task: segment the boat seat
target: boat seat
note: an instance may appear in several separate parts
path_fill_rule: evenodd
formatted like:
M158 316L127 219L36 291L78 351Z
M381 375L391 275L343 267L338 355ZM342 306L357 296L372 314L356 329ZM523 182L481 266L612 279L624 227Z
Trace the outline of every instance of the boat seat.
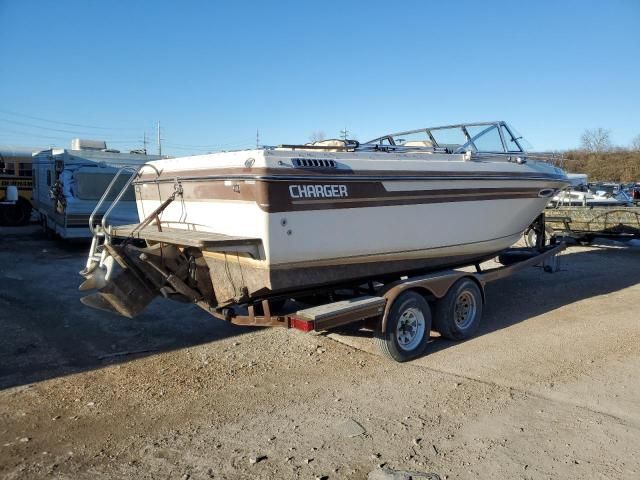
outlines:
M328 140L324 140L313 142L307 145L318 146L329 146L342 147L346 147L346 143L344 140L334 139L330 139Z
M403 146L410 147L433 147L433 143L432 142L427 140L422 140L424 141L408 141L403 144Z
M347 145L345 141L338 139L327 139L329 140L324 140L308 143L304 145L311 146L336 147L336 149L332 149L328 148L322 151L331 152L335 152L342 151ZM313 151L318 151L315 149L307 149ZM306 150L303 148L299 148L299 150Z

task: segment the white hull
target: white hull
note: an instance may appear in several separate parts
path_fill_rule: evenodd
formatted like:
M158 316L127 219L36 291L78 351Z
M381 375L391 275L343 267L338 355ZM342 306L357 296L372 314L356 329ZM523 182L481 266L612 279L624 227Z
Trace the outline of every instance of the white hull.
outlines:
M254 202L226 202L222 201L173 203L161 218L171 226L252 238L260 238L264 241L260 260L270 265L305 264L325 265L329 262L354 261L378 261L381 257L412 258L441 255L484 254L501 250L513 244L536 216L544 209L548 199L542 198L536 200L526 199L493 200L436 204L392 206L331 210L292 212L270 214L260 210ZM147 200L139 204L142 212L152 212L160 202Z

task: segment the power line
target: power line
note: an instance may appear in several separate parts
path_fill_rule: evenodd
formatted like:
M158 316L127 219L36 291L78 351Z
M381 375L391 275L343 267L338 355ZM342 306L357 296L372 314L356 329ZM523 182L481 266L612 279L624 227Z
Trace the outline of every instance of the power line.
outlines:
M55 128L42 126L29 123L12 120L10 119L0 118L0 122L4 122L13 125L39 129L42 130L55 132L66 133L74 135L86 135L90 136L103 135L103 133L90 132L84 131L61 129ZM128 132L130 133L134 131Z
M16 125L23 126L45 130L66 133L76 134L79 132L75 130L58 129L50 127L46 127L18 121L2 118L0 118L0 121L11 124Z
M1 127L0 130L0 136L11 138L16 136L27 137L51 141L61 144L66 144L75 136L80 135L80 132L70 130L47 127L35 126L45 130L45 132L32 132ZM203 145L195 145L176 143L165 143L161 134L158 142L159 150L164 146L174 149L185 151L207 152L247 148L251 148L253 143L251 140L245 138L223 143ZM139 137L121 138L123 137L110 137L110 135L100 135L108 144L131 145L142 145L145 149L148 141L145 130L143 136ZM4 121L10 124L30 126L33 124L8 120L0 118L0 121ZM47 135L48 131L55 132L62 132L59 134L52 133ZM154 129L160 127L157 123ZM257 139L259 144L259 136Z
M87 128L91 129L114 130L134 130L133 128L125 127L111 127L95 126L79 124L47 119L40 117L33 116L1 109L0 108L0 112L6 114L26 118L43 122L76 127Z
M14 135L27 136L38 138L53 139L57 139L67 141L74 137L63 135L49 135L37 133L27 132L8 129L4 128L0 128L0 135L5 133ZM112 143L117 142L121 143L126 142L140 142L140 138L126 138L110 139L108 137L104 140Z
M224 147L240 145L251 145L254 143L248 139L244 139L225 143L205 145L196 145L176 143L171 142L170 145L188 148L207 149ZM169 145L169 143L166 144Z
M36 134L12 130L6 129L0 129L0 136L9 139L13 144L18 136L31 138L27 142L31 142L31 139L38 139L38 141L44 141L47 143L52 142L61 145L66 144L70 141L71 137L65 136L48 135ZM136 138L126 139L109 139L105 139L108 145L118 144L121 145L135 145L141 143L140 139Z
M171 149L187 151L206 152L219 151L224 150L245 148L249 148L252 146L252 142L248 142L233 144L229 144L222 146L213 146L209 148L198 148L191 146L182 146L165 142L163 145Z
M200 148L204 149L215 148L222 146L225 146L241 144L251 144L253 140L246 138L242 138L244 139L239 139L230 141L225 143L207 144L200 144L202 145L194 144L188 144L176 143L172 142L171 145L192 148Z

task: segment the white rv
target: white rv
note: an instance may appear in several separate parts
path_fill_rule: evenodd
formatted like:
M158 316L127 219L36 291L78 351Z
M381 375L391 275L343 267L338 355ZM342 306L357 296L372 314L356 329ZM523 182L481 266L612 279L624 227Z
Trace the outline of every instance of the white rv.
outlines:
M106 149L106 142L74 139L70 149L54 148L40 151L33 154L33 202L43 226L48 231L56 234L63 238L90 238L89 218L99 200L116 173L123 167L128 166L136 168L151 160L160 159L158 155L148 155L143 151L134 151L127 153ZM134 223L139 221L136 208L133 189L125 194L109 217L116 223ZM118 177L115 193L121 189L131 174L125 172ZM108 209L113 199L107 199L103 205L102 213ZM100 221L99 214L94 221Z

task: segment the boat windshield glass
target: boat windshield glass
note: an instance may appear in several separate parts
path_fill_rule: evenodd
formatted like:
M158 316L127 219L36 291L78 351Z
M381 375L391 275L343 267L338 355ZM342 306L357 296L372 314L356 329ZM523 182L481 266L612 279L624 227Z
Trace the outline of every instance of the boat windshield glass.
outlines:
M405 146L422 146L429 147L433 146L432 142L427 134L426 130L422 131L404 134L397 135L393 137L394 141L396 145Z
M472 141L469 145L471 151L482 152L505 152L498 128L494 125L489 126L484 125L480 126L470 126L466 128L471 137Z
M512 134L506 127L507 126L502 125L501 128L503 136L508 152L520 152L521 150L515 138Z
M509 152L514 151L534 151L534 146L530 142L521 135L519 131L509 124L503 125L503 131L509 130L513 136L509 137L505 136L505 140L507 144L508 150ZM523 150L518 149L517 143L522 149ZM511 150L514 148L515 143L515 149Z
M450 150L453 151L466 143L467 139L461 127L450 127L446 128L431 129L431 134L435 139L439 147L445 147Z

